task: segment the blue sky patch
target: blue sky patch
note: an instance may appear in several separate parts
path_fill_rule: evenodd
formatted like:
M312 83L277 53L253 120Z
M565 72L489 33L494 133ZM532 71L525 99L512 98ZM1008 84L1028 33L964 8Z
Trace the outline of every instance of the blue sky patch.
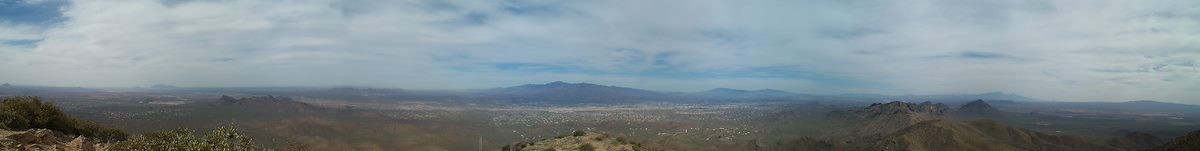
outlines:
M64 18L59 10L61 7L69 5L70 2L62 0L52 0L41 2L32 3L27 1L17 0L0 0L0 23L15 24L44 25L50 25L65 21L66 18Z

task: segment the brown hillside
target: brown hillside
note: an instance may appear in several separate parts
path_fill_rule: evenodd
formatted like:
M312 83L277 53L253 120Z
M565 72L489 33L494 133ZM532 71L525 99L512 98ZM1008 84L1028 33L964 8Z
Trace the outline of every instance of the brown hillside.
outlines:
M845 122L859 126L855 132L857 136L880 134L887 134L920 122L946 118L950 112L949 107L941 103L937 103L925 102L918 104L895 101L885 104L875 103L866 108L858 110L842 111L837 111L831 112L829 116L832 120Z
M1187 135L1179 137L1163 145L1162 145L1149 150L1153 151L1195 151L1200 150L1200 130L1191 132Z
M1012 128L990 120L983 120L964 122L956 122L944 120L933 120L920 123L893 133L872 144L870 150L1011 150L1015 151L1020 150L1095 151L1115 150L1119 149L1103 145L1091 143L1077 137L1050 135L1019 128Z

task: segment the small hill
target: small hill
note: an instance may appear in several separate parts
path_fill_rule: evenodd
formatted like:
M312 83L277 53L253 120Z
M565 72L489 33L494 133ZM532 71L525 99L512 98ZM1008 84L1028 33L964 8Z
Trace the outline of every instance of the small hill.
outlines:
M1200 150L1200 130L1198 130L1189 133L1189 134L1174 139L1168 142L1163 145L1149 149L1152 151L1195 151Z
M895 101L885 104L875 103L863 109L836 111L830 113L829 116L832 120L850 123L859 127L856 133L860 136L864 135L883 134L891 133L897 130L925 121L947 118L951 112L947 105L940 103L925 102L918 104Z
M591 132L577 131L572 134L560 136L552 139L545 139L534 142L523 142L504 146L500 151L544 151L548 150L563 151L649 151L637 143L630 142L624 138L620 137L615 138L606 134Z
M955 115L958 117L981 118L991 118L1000 116L1004 113L996 109L986 102L982 100L976 100L963 105L957 109Z
M222 95L219 101L209 104L209 106L216 107L254 108L262 110L281 111L301 112L308 111L325 111L326 109L321 107L315 106L307 103L296 101L288 97L279 97L268 95L269 96L248 97L236 98L229 96Z

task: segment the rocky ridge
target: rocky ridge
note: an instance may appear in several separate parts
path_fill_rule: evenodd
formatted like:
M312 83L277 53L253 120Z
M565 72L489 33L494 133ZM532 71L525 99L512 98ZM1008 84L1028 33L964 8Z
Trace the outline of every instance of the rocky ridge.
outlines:
M855 110L834 111L829 114L831 120L842 122L852 123L861 127L856 128L854 135L858 136L884 134L891 133L901 129L924 121L940 119L944 119L951 113L951 109L946 105L942 103L923 102L918 104L895 101L888 103L875 103L863 109Z
M12 131L0 129L0 150L17 150L40 151L88 151L105 150L115 143L106 141L100 141L81 136L70 136L50 130L44 129L31 129L23 131Z

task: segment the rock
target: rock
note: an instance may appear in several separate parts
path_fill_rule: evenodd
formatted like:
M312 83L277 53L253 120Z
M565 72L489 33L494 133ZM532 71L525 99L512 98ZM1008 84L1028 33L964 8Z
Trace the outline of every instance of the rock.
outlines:
M74 137L73 138L51 130L43 129L31 129L23 131L16 131L0 130L0 149L5 151L10 150L43 151L102 151L107 149L112 144L106 143L99 143L82 136Z
M50 130L44 129L33 129L6 136L5 138L13 140L16 142L24 144L58 144L64 142L58 137L62 134L58 134Z
M86 137L80 136L74 139L66 144L65 146L65 150L68 151L95 151L94 142L88 141Z

